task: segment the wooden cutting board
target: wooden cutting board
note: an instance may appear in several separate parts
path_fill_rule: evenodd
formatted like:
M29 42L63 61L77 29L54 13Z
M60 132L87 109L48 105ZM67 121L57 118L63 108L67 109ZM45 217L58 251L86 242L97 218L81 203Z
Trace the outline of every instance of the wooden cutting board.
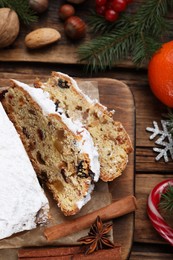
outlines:
M101 78L93 78L91 79L79 79L85 81L89 80L96 81L98 84L100 102L111 110L115 110L114 120L121 121L131 138L134 148L135 132L135 110L133 97L127 85L119 81L113 79ZM133 240L134 220L134 214L129 214L114 220L113 225L114 241L122 244L122 258L123 260L127 259L130 252ZM121 176L109 184L109 188L112 195L113 200L116 200L128 195L134 194L134 152L130 154L128 164L122 176ZM33 76L33 70L27 70L27 72L7 73L8 74L0 73L0 86L5 86L9 84L9 78L14 78L29 84L33 82L37 76L39 77L44 80L48 77L48 72L47 75L41 71L37 71L37 75L35 73ZM10 255L10 249L0 250L0 255L2 260L7 259L6 254L11 257L13 255L14 258L8 258L9 260L16 259L16 255L17 251L13 249Z
M100 102L105 105L110 109L114 109L115 111L114 119L121 122L130 136L134 147L135 133L135 109L133 97L127 85L119 81L111 79L97 79L98 83L100 98ZM122 259L127 259L130 252L131 247L133 240L134 218L134 214L129 214L125 216L114 220L114 240L122 244ZM109 184L110 190L114 199L116 200L120 198L130 194L134 194L134 151L129 157L129 161L125 171L121 176Z

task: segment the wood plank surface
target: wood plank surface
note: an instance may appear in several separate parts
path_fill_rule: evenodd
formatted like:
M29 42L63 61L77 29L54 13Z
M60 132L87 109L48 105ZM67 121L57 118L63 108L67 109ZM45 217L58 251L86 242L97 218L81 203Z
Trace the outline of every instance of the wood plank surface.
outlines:
M58 14L58 10L61 5L66 1L63 0L49 0L49 7L47 11L39 16L39 18L37 22L30 25L31 26L26 26L21 23L20 28L20 32L15 42L11 46L4 49L0 49L0 61L19 61L36 62L53 63L72 64L76 64L80 63L78 53L77 55L77 50L80 45L96 36L91 34L89 27L87 25L87 33L85 38L79 41L75 41L69 40L66 36L64 32L64 23L59 19ZM53 28L59 31L61 35L61 39L57 42L51 45L38 50L31 50L27 49L24 43L24 40L27 34L32 31L42 27L48 27ZM91 0L87 0L83 3L75 6L76 11L76 15L82 18L87 22L88 11L95 9L95 1ZM146 1L143 0L135 0L132 4L131 3L125 11L132 15L136 12L142 3ZM134 68L134 64L129 59L119 62L116 66L128 68ZM169 19L173 19L171 15L170 15ZM146 64L143 65L146 66Z
M162 160L155 162L155 154L152 149L155 142L148 139L150 134L146 131L146 127L151 126L154 120L158 122L164 117L161 115L167 111L166 107L152 94L148 84L147 71L147 67L144 63L144 69L140 69L136 70L130 59L128 59L119 63L109 71L94 74L92 78L106 78L119 80L125 83L129 88L123 86L119 89L118 84L115 88L108 79L107 82L100 80L99 88L101 101L111 109L116 109L115 117L123 122L132 138L134 143L134 154L131 155L128 167L123 176L116 181L116 185L110 185L111 192L115 198L119 198L122 193L121 189L123 189L123 193L128 195L133 189L133 183L135 183L135 192L138 202L138 209L135 215L135 223L132 222L133 214L117 219L114 226L115 240L121 240L123 244L123 259L138 260L160 260L173 259L173 247L168 244L155 230L152 226L146 212L147 200L149 194L152 188L161 181L166 179L173 178L173 161L166 163ZM64 0L49 0L49 10L40 16L38 22L28 27L21 24L20 34L12 46L0 51L0 86L4 86L9 83L9 78L14 78L25 82L30 83L37 77L44 79L54 70L61 71L75 77L84 78L89 77L84 71L76 52L79 45L93 37L87 27L87 34L86 38L79 42L70 41L64 34L63 23L58 19L57 10ZM35 51L28 50L24 44L24 39L27 33L37 28L44 26L54 28L60 31L62 37L60 41L42 49ZM88 15L87 10L94 8L94 1L90 0L86 0L84 4L76 7L76 14L86 20ZM144 0L135 0L129 7L127 11L133 15ZM12 250L14 254L11 256L9 250L5 250L5 258L2 260L12 260L17 259L16 250ZM118 96L118 103L112 96L113 92L115 96L115 89ZM134 236L132 241L132 229L134 225ZM169 14L169 19L173 19L173 14ZM125 231L130 235L124 238ZM135 181L133 181L134 176L132 174L135 170ZM127 103L123 102L125 96ZM131 255L129 254L132 243ZM135 169L133 164L135 158ZM120 180L123 187L119 184Z
M137 174L136 181L136 194L138 202L138 210L136 211L135 224L134 242L155 243L159 243L164 244L166 243L164 239L158 234L152 226L152 225L147 214L146 207L147 209L147 202L150 191L160 182L164 180L166 180L172 178L172 176L164 174L166 175L151 174L153 175L142 173L144 174Z
M147 259L154 260L172 260L172 256L173 258L172 254L156 253L151 253L143 252L145 253L137 252L132 252L130 259L131 260L149 260Z
M135 110L133 97L131 92L125 84L120 81L114 79L102 78L91 78L98 83L99 95L101 103L105 105L110 109L114 109L116 111L114 116L115 120L122 122L131 138L134 147L135 147L134 138ZM122 244L122 259L124 260L128 258L133 241L134 219L134 214L130 214L114 220L114 224L113 228L114 232L114 241ZM127 195L134 194L134 151L129 157L129 161L127 166L122 176L121 176L114 181L109 184L110 191L114 200L119 199ZM45 68L41 68L36 71L29 69L24 66L21 73L17 66L13 71L9 70L5 71L0 71L0 86L9 86L9 78L14 78L28 84L32 83L38 77L42 80L47 79L50 74L49 68L45 73ZM81 80L91 80L86 78Z

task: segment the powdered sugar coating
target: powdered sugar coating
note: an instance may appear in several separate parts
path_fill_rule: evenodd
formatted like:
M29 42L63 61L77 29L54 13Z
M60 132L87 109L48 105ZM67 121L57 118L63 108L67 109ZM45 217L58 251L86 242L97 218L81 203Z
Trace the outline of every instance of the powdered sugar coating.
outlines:
M92 192L94 188L94 185L91 185L89 190L85 197L79 201L77 202L77 206L80 210L91 198L91 195L90 195Z
M74 88L83 96L84 96L87 101L91 104L93 103L93 101L88 95L84 94L80 88L78 87L77 83L73 78L66 74L59 72L57 73L61 76L64 76L68 78L71 82ZM96 100L95 101L96 103Z
M107 107L103 105L100 103L99 102L97 99L92 99L82 91L79 87L77 83L73 78L66 74L60 72L56 72L61 76L64 76L70 80L72 84L72 85L79 94L80 92L80 96L81 94L91 105L93 104L97 104L98 102L99 106L100 106L104 109L107 110Z
M28 230L32 229L36 227L38 222L41 223L45 222L48 218L49 207L47 199L37 179L36 174L27 155L22 143L12 123L8 118L0 102L0 129L1 127L0 136L0 194L0 239L7 237L13 234L24 230Z
M42 110L44 115L55 114L57 114L72 132L76 135L80 136L80 137L76 142L76 144L80 150L81 153L85 153L88 154L90 161L90 169L94 174L94 180L96 183L99 179L100 175L100 166L99 157L97 149L94 145L93 139L92 138L90 134L83 126L80 121L73 122L71 119L66 116L62 108L57 109L55 104L54 103L50 98L50 97L49 93L45 91L44 92L42 88L35 88L23 83L16 80L12 80L17 86L21 87L26 91L27 91L36 103L40 106ZM90 188L88 194L87 193L86 198L82 203L78 203L80 204L79 208L83 205L87 203L90 198L90 194L93 189L94 188ZM93 187L92 183L90 186Z
M76 134L81 136L80 141L79 139L76 143L80 149L81 153L86 153L89 155L90 161L90 168L91 170L94 174L94 181L98 181L100 174L100 163L98 157L99 157L97 149L94 145L94 143L90 134L83 126L80 121L73 122L70 117L69 119L64 113L62 108L60 108L56 109L56 105L54 103L50 98L50 97L49 93L45 91L44 92L42 88L37 88L31 87L26 84L23 83L16 80L13 80L15 84L22 88L29 93L29 94L42 109L42 110L45 115L52 114L56 114L61 117L62 121L66 124L71 131Z

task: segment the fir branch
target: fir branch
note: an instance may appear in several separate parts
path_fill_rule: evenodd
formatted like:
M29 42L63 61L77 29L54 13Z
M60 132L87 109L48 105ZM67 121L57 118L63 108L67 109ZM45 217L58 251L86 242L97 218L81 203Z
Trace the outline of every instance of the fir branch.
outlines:
M129 21L127 21L128 17L123 15L122 13L121 17L118 21L110 23L111 22L106 21L104 17L99 15L93 11L91 11L88 16L87 21L89 27L91 32L96 33L103 34L108 32L114 29L114 28L116 24L116 28L120 28L125 25L125 23Z
M18 15L20 19L24 23L28 25L33 22L35 22L37 21L37 17L34 11L30 8L28 0L0 0L0 7L8 7L14 10Z
M172 8L173 8L173 1L170 1L168 4L169 7Z
M172 213L173 211L173 186L170 185L170 183L167 187L165 192L161 194L161 200L160 198L159 208L164 210L165 211L169 213Z
M149 0L142 4L135 15L124 14L118 22L110 23L106 22L104 18L98 16L93 14L91 16L92 22L88 22L95 35L99 33L102 35L99 35L89 42L82 45L78 48L78 53L80 61L87 63L87 69L97 73L98 70L106 70L106 68L110 68L118 62L128 57L131 57L136 66L139 66L151 58L152 54L162 45L162 38L165 31L171 35L173 35L172 29L173 23L169 20L165 18L168 12L171 1L173 6L173 0Z
M147 62L150 58L154 52L155 52L161 47L161 43L159 43L156 39L152 38L147 34L148 35L141 35L141 38L137 38L133 49L132 52L132 61L134 64L138 64L138 66L142 66L142 63Z
M172 136L173 139L173 112L171 108L166 108L168 109L168 113L163 115L166 119L167 121L167 127L169 132Z
M134 17L136 25L137 23L138 25L133 27L136 29L140 31L141 32L147 32L157 37L158 36L163 33L163 31L167 28L171 29L171 25L169 25L169 21L168 20L164 18L167 14L168 12L168 3L171 1L169 0L148 0L147 2L143 4L139 10L135 15Z
M127 57L128 53L130 52L130 48L129 41L133 43L133 32L129 30L129 35L127 39L126 35L127 37L126 32L125 32L121 30L118 31L118 30L113 33L98 37L98 38L93 40L85 45L84 48L80 47L78 51L79 55L84 58L80 60L83 61L87 60L88 64L87 65L89 70L90 68L91 63L92 65L93 71L97 72L99 70L104 70L108 67L111 68L115 62L116 62L123 58ZM99 46L98 44L99 41Z

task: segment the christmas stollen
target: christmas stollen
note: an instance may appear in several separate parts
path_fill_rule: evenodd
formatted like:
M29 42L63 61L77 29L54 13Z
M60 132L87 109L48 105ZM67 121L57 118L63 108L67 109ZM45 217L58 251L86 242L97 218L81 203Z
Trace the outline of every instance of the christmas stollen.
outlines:
M62 109L58 108L57 104L52 101L49 97L49 93L39 88L31 87L19 81L13 80L12 85L4 95L2 102L5 109L20 135L26 150L28 154L40 180L48 187L61 210L66 215L75 215L91 198L91 193L94 188L94 182L98 182L100 171L100 164L98 158L98 153L93 143L93 141L88 131L80 124L75 124L67 117Z
M100 177L103 181L111 181L121 175L127 164L128 160L128 155L132 150L132 146L131 141L126 131L121 123L113 120L113 113L108 111L106 107L99 103L98 100L93 100L88 96L82 92L77 83L73 78L65 74L58 72L53 72L51 76L46 83L39 81L35 81L35 86L41 88L45 91L49 92L51 99L56 103L58 107L64 110L67 116L71 118L73 122L82 122L83 126L89 131L93 139L95 145L98 149L101 168Z
M16 130L14 126L10 120L4 110L0 102L0 124L1 128L0 133L0 181L0 226L0 239L8 237L16 233L23 231L30 230L36 228L38 224L46 223L49 218L49 204L45 194L39 183L35 172L33 168Z

